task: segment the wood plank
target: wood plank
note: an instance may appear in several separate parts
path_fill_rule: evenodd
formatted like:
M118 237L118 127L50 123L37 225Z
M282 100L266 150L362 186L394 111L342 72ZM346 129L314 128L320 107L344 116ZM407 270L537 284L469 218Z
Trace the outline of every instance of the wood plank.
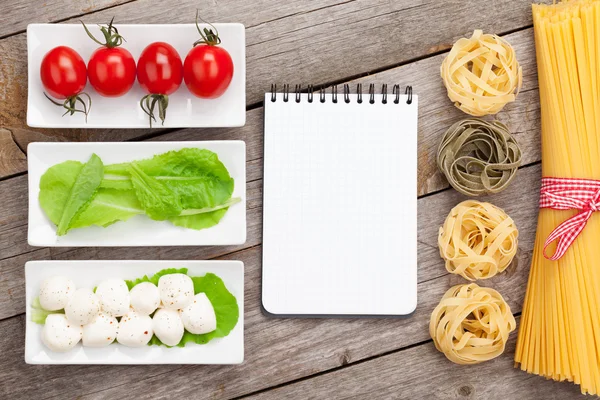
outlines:
M269 89L271 83L312 83L318 85L340 81L447 49L456 38L469 34L473 26L484 26L491 32L503 32L521 28L531 24L530 0L506 0L483 3L476 0L420 3L415 5L413 1L359 0L337 3L333 1L305 2L297 0L283 4L274 0L247 2L227 0L212 6L200 7L206 11L205 19L223 22L243 22L247 27L247 102L252 105L261 102L265 91ZM45 134L39 139L76 140L130 140L146 136L150 130L127 130L39 129L26 127L27 70L25 33L0 40L0 94L0 126L11 130L26 129ZM94 23L110 19L114 15L119 15L121 23L182 23L191 21L198 3L191 0L179 1L177 13L170 12L172 6L160 0L140 0L83 17L85 22ZM432 77L439 75L437 70L419 71L414 69L411 74L398 76L391 82L414 85L417 80L413 75L420 75L424 81L441 83ZM425 94L417 84L416 92ZM0 177L7 175L0 169Z
M106 8L125 3L133 0L77 0L73 1L67 0L57 0L41 2L34 2L15 0L2 0L0 6L2 9L0 16L0 37L12 35L18 32L24 31L29 23L45 23L61 21L67 18L90 13Z
M141 398L168 396L203 398L226 398L243 395L379 355L428 340L427 326L430 313L446 290L453 284L465 282L462 278L446 274L435 244L435 237L447 211L464 197L450 190L419 199L419 305L414 315L405 319L276 319L264 316L260 307L261 245L223 257L242 260L246 264L245 312L246 330L246 362L239 366L171 366L103 367L86 366L64 367L29 367L23 364L21 352L11 350L22 345L22 341L0 341L0 353L7 356L2 377L6 382L17 382L10 388L13 395L31 398L43 394L48 397L80 396L84 398L115 398L134 393ZM504 192L487 199L504 208L515 220L520 230L520 247L517 266L484 284L500 290L514 312L519 312L522 306L535 233L540 165L523 168L519 173L519 185L513 185ZM8 336L19 322L19 317L0 322L0 337ZM70 379L72 373L77 373L77 379ZM517 195L520 200L519 204L513 201ZM10 300L0 299L0 304Z
M361 399L365 398L448 399L539 399L554 400L586 398L575 384L559 383L526 373L513 367L513 360L516 338L513 334L503 355L491 361L473 366L457 366L448 361L435 347L432 342L345 368L310 379L244 398L256 400L284 399ZM423 379L423 371L427 371L427 380Z
M0 170L7 176L9 176L23 171L27 169L27 160L25 154L18 146L9 130L0 128Z

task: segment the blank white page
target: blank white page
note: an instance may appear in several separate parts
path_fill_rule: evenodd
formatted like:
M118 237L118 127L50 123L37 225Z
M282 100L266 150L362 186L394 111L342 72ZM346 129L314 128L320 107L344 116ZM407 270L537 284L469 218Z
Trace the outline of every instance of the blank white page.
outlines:
M275 102L271 102L271 92L265 95L264 160L263 273L262 300L265 311L275 315L297 316L386 315L405 315L414 312L417 300L417 95L409 105L406 96L400 96L400 104L394 104L392 95L388 95L386 104L382 104L382 95L375 95L375 104L370 104L368 95L363 94L362 103L358 103L356 94L350 95L350 103L345 103L343 94L338 94L338 103L332 103L332 94L327 94L324 103L320 102L319 93L315 93L313 102L308 102L307 94L302 94L299 103L292 92L284 103L282 93L278 93Z

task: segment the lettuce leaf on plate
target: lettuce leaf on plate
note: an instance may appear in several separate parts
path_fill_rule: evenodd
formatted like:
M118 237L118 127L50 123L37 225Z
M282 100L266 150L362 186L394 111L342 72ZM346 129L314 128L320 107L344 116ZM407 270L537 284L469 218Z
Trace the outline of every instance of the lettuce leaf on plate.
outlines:
M132 182L136 195L147 215L154 220L164 220L170 217L179 215L183 209L179 197L166 185L157 179L148 175L135 163L130 163L129 170Z
M157 155L152 158L138 161L104 166L100 184L97 187L98 171L91 178L84 168L84 164L74 161L69 161L50 167L42 177L40 184L40 205L53 223L59 226L64 214L63 229L67 224L67 230L94 225L105 227L119 221L125 221L138 214L145 214L154 220L168 220L175 225L196 230L208 228L219 223L231 205L242 200L232 197L234 180L216 154L208 150L193 148L185 148L180 150ZM68 202L76 187L78 182L87 189L98 187L85 203L80 201L74 205ZM100 158L93 160L95 166Z
M103 178L103 164L100 158L95 154L92 155L88 162L83 165L76 177L67 197L59 220L57 226L57 234L60 236L65 235L70 228L72 222L86 207L92 200Z
M41 325L45 324L46 317L51 314L64 314L64 310L50 311L43 309L39 301L39 297L35 297L32 301L31 308L31 321L37 324L41 324Z
M101 187L111 187L123 190L135 186L136 192L148 214L155 219L167 219L177 226L199 230L211 227L219 223L231 205L240 202L239 198L231 199L234 188L234 180L216 154L208 150L193 148L186 148L176 151L170 151L151 158L130 163L108 165L105 170L106 175ZM175 207L170 211L159 211L164 200L172 201L172 195L175 195L183 211L174 215ZM130 173L133 164L137 173ZM147 201L141 201L143 196Z
M119 191L112 189L104 189L100 187L90 201L84 205L77 215L73 217L69 225L69 229L85 227L94 225L107 226L118 221L123 221L139 214L145 214L133 190L125 191ZM83 167L82 163L74 161L67 161L50 167L41 178L39 200L42 208L50 220L58 226L72 188Z

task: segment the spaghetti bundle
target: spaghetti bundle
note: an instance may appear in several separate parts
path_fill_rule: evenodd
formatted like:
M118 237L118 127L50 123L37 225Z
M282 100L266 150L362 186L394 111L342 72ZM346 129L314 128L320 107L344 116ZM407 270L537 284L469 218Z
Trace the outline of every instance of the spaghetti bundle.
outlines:
M600 215L596 204L582 202L578 196L581 181L571 180L569 185L559 184L557 194L574 197L572 204L581 204L571 209L555 207L550 196L540 203L537 234L515 356L516 363L522 370L559 381L568 380L580 385L582 393L598 394L600 390ZM542 120L542 170L544 181L541 194L545 194L545 185L565 182L565 178L600 180L600 0L572 0L550 5L533 5L533 14ZM575 224L562 224L576 215ZM585 218L581 221L576 221L583 214ZM553 238L559 238L557 246Z
M485 279L490 278L505 270L511 262L516 254L518 242L518 231L514 222L503 210L491 204L472 200L462 202L453 208L439 231L438 242L441 256L445 261L446 269L451 273L460 275L469 280Z
M474 116L481 116L498 113L507 103L514 101L521 87L522 79L522 70L518 62L513 48L507 41L495 35L485 34L480 30L475 30L471 38L462 38L457 41L441 65L441 76L447 89L448 96L460 110Z
M516 323L509 306L498 292L490 288L480 287L475 283L453 286L445 294L440 302L431 315L429 328L431 336L437 349L441 352L451 361L458 364L475 364L492 359L502 354L510 334L516 327Z

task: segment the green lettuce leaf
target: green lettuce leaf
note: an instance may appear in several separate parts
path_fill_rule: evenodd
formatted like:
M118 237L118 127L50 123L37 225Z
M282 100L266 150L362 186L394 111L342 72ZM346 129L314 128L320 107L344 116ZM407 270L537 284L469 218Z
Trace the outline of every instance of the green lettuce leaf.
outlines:
M45 324L46 317L51 314L64 314L64 310L52 311L48 311L43 309L39 301L39 297L35 297L32 301L31 308L31 321L37 324L41 324L41 325Z
M70 219L67 230L95 225L105 227L119 221L125 221L136 215L145 214L154 220L168 220L176 226L197 230L211 227L219 223L230 206L240 201L240 198L231 198L234 187L234 181L225 167L219 160L217 155L211 151L194 148L188 148L177 151L172 151L132 163L115 164L103 166L104 173L97 189L87 202L77 207L82 201L74 202L71 198L71 193L84 193L79 190L74 190L78 181L90 180L77 185L89 189L97 184L98 170L93 178L88 176L93 165L99 164L96 155L85 165L75 161L68 161L49 168L41 178L39 199L41 206L52 222L59 226L64 215L65 221Z
M91 201L72 219L69 229L80 228L94 225L107 226L118 221L126 220L137 214L145 214L133 190L125 191L119 191L112 189L104 189L100 187ZM45 172L40 181L40 191L39 198L41 207L52 222L58 226L71 190L83 167L82 163L74 161L67 161L51 167Z
M166 185L155 178L148 175L135 163L131 163L129 169L134 189L137 197L148 216L153 219L158 220L164 220L170 217L179 215L183 209L178 196Z
M80 228L95 225L105 227L119 221L125 221L136 215L142 215L145 213L138 200L135 194L132 190L126 191L122 191L114 189L104 189L100 188L92 201L73 222L71 228Z
M60 236L65 235L71 227L72 220L76 218L82 211L92 200L103 178L103 164L101 160L96 154L92 154L91 158L87 163L83 165L72 186L66 201L59 221L57 225L57 234Z
M135 165L147 175L162 183L178 197L183 209L199 209L217 206L224 203L231 197L234 187L234 182L226 168L215 153L205 149L185 148L177 151L170 151L153 157L153 158L135 161ZM102 183L102 187L109 187L121 189L132 187L127 183L127 179L131 179L129 168L131 163L107 165L105 169L105 178Z
M55 225L59 224L62 215L72 187L83 166L82 162L74 161L67 161L50 167L43 175L40 180L40 187L39 200L42 208L48 217Z

